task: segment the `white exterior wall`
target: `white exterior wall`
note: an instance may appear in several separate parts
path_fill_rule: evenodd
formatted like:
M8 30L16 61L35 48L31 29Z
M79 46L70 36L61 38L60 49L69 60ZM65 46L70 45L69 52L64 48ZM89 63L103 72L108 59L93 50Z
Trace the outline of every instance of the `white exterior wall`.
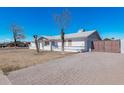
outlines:
M85 41L73 41L72 44L72 46L85 46Z
M44 50L50 50L50 45L46 45L48 46L44 46Z
M41 42L40 43L40 49L44 49L44 48Z
M65 51L67 51L80 52L85 51L85 41L72 41L71 45L72 44L73 45L69 46L67 46L69 45L65 46ZM68 42L67 41L67 43L68 43Z
M85 44L86 46L85 41L72 41L71 44L71 46L68 46L68 42L65 42L65 44L64 51L73 52L82 52L82 50L85 51L86 49L86 48ZM41 50L46 50L50 51L51 49L50 45L44 46L43 47L42 42L40 42L39 46L40 44L40 47ZM52 46L52 50L55 51L61 51L61 42L57 42L58 46L59 47ZM36 49L34 41L33 43L32 41L29 47L29 49Z
M30 46L29 44L29 49L36 49L35 43L33 42L31 42Z
M42 42L40 42L40 49L43 50L50 50L50 45L44 46L43 47Z
M29 49L36 49L36 46L34 42L31 42L30 46L29 44ZM40 43L38 43L39 48L40 47Z
M68 42L65 42L65 44L64 51L73 52L82 52L80 51L85 50L85 41L72 41L71 44L71 46L68 46ZM55 51L61 51L61 42L57 42L58 46L59 47L52 46L52 50ZM42 47L42 43L40 43L40 49L47 50L51 50L51 49L50 45L49 45Z
M121 40L121 53L124 53L124 40Z

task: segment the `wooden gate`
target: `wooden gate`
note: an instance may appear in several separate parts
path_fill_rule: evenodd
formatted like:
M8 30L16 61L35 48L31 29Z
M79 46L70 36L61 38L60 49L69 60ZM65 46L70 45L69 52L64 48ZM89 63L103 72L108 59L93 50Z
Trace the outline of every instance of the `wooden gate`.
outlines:
M109 41L93 41L92 46L92 51L99 52L109 52L116 53L120 53L120 40L111 40Z

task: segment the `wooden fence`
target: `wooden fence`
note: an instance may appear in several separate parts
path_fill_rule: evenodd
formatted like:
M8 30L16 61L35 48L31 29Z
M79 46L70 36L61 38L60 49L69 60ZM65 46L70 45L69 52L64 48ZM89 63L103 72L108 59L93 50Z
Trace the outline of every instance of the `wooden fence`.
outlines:
M120 49L121 51L120 46L120 40L113 40L109 41L93 41L92 46L92 51L99 52L109 52L116 53L120 53Z

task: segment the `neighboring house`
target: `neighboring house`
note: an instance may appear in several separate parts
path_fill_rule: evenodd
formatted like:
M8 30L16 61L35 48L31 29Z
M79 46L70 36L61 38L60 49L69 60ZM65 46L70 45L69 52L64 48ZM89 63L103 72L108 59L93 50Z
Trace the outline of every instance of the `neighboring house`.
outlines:
M97 40L101 40L100 36L99 35L96 30L90 31L85 31L81 29L81 31L80 29L77 33L65 34L65 38L64 51L75 52L83 52L90 51L92 46L92 41ZM61 36L59 35L55 36L42 36L38 39L39 41L39 45L40 49L45 50L50 50L52 49L54 51L61 51ZM33 42L32 41L29 47L31 49L36 49L35 47L35 43Z

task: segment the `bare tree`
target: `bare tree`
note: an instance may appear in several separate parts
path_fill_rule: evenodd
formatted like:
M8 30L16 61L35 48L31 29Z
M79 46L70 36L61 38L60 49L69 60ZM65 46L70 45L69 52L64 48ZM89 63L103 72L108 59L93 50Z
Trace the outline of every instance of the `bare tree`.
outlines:
M70 19L70 15L68 10L66 8L65 11L64 9L62 13L58 15L56 14L52 17L54 17L54 20L57 25L59 30L61 30L61 34L60 32L61 36L62 48L61 50L64 51L64 40L65 42L64 36L64 32L67 27L68 27Z
M14 44L16 48L17 46L17 40L20 40L25 38L22 28L16 25L17 24L12 24L11 26L11 30L13 34Z
M36 35L32 36L34 37L35 44L37 52L38 53L39 53L39 49L38 42L38 36Z

